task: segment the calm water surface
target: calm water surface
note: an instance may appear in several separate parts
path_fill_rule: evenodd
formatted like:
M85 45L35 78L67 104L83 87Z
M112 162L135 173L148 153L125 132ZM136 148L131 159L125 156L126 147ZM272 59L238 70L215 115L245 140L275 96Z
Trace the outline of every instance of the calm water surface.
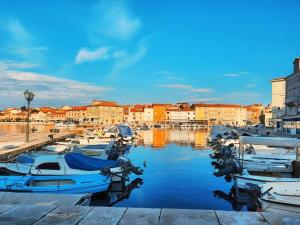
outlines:
M130 180L134 183L126 198L114 204L115 207L145 207L168 208L183 208L206 209L233 210L231 203L213 196L215 191L227 194L231 191L232 183L225 182L224 178L217 178L211 174L214 172L209 155L212 152L204 146L195 147L195 137L200 136L205 139L200 142L206 141L208 131L168 130L160 130L156 131L149 131L147 135L152 135L153 139L145 146L132 147L128 156L135 165L139 165L146 159L146 166L144 174L141 177L143 181L136 189L135 185L137 181L133 175ZM92 205L106 205L108 200L116 200L113 193L96 196L93 200ZM160 132L159 139L154 133ZM186 140L181 142L178 139ZM147 140L144 133L143 137ZM160 145L159 149L156 144ZM160 140L152 140L156 138Z
M91 205L99 206L132 207L183 208L208 209L233 210L232 204L214 195L216 191L226 196L230 191L232 184L225 181L223 177L219 178L213 176L214 169L211 165L211 160L208 155L212 152L206 146L206 139L209 134L209 130L190 130L168 129L155 129L146 131L138 131L141 137L137 147L132 147L127 155L136 166L142 166L143 162L146 161L146 167L143 175L138 177L134 175L130 176L130 181L125 184L127 186L113 185L109 192L99 194L93 197ZM8 134L23 133L25 129L23 125L6 125L0 124L0 134ZM35 125L41 132L48 131L52 127L40 125Z

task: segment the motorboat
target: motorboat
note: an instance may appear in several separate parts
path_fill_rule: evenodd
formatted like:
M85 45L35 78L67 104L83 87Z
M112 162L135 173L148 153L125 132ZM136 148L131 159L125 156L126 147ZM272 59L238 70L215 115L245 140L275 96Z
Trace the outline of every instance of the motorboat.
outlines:
M300 206L300 179L299 181L289 182L269 182L264 184L260 186L261 190L261 199L265 201L276 203L287 204L287 205Z
M47 145L42 147L43 150L46 151L56 152L58 153L68 151L71 149L71 146L70 146L63 144L57 144L53 145Z
M30 174L23 176L0 176L0 191L21 192L46 193L74 194L96 193L105 191L108 189L110 182L106 177L100 174L93 174L73 175L43 176L38 176Z
M268 173L264 175L260 174L257 175L251 174L246 170L244 169L242 173L243 174L238 174L234 175L234 184L236 188L241 189L247 189L248 187L248 185L246 184L262 185L269 182L300 182L300 178L298 177L286 176L282 175L284 174Z
M124 157L120 157L116 160L106 160L92 157L84 155L80 153L56 154L51 154L45 155L38 153L29 153L25 154L22 154L17 157L15 162L11 163L0 163L0 170L8 174L13 174L24 175L28 174L37 175L73 175L94 174L98 174L100 173L109 176L112 181L118 181L127 178L128 174L132 172L136 174L140 175L144 172L139 167L135 167L131 164L130 160Z

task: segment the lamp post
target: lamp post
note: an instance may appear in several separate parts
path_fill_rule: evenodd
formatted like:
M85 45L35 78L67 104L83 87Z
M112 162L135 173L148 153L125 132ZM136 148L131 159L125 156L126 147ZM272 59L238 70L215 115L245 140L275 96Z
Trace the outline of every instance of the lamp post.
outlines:
M34 93L28 90L27 89L24 93L24 96L27 101L27 117L26 132L26 142L29 142L29 127L30 111L30 103L34 98L35 94L34 96Z

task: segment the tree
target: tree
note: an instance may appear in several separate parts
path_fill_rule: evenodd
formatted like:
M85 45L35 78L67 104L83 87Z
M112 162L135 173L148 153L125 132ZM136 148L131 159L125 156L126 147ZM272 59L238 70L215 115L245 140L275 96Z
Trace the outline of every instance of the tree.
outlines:
M27 110L26 106L21 106L23 107L20 107L21 112L22 111L26 111Z

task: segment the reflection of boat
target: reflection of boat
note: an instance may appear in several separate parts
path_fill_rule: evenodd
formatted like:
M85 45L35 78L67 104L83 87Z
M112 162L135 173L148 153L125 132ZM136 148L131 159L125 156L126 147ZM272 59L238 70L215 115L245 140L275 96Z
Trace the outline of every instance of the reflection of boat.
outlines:
M36 176L32 175L20 176L0 176L0 190L3 191L27 192L42 193L57 193L68 194L91 193L95 193L99 192L106 191L109 186L110 181L104 176L99 174L87 175L49 176Z
M136 178L136 179L132 181L128 184L125 183L125 181L121 182L113 182L111 183L107 192L99 193L97 194L92 196L92 201L93 205L102 206L112 206L121 201L129 198L131 193L134 189L138 188L143 184L143 180L140 178Z

